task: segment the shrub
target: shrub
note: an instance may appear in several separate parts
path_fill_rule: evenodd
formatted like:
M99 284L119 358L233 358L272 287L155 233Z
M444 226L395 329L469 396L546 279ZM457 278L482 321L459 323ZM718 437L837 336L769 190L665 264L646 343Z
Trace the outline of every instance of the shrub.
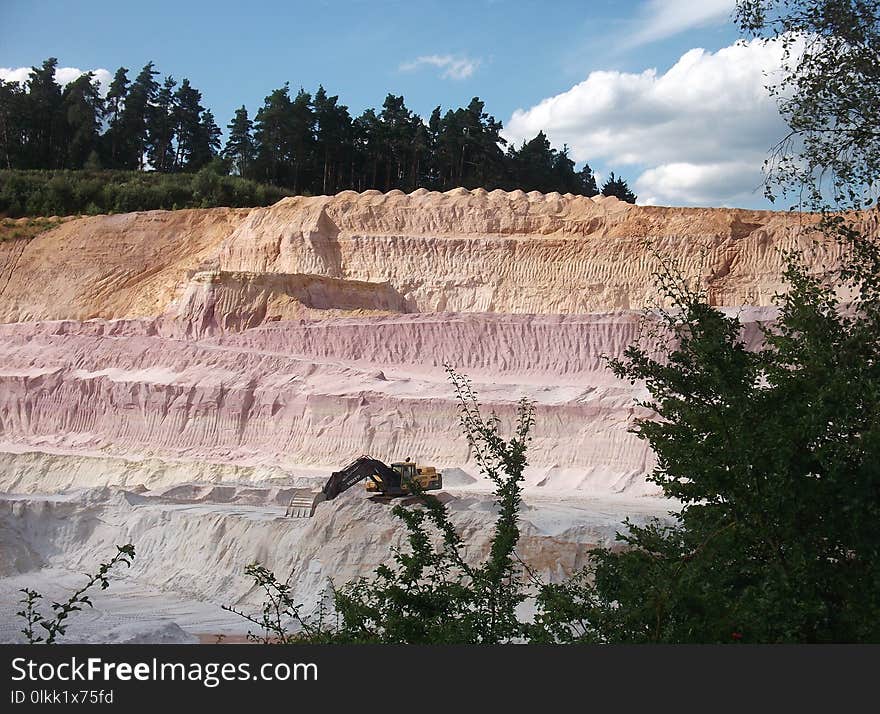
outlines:
M248 207L268 205L290 193L277 187L260 184L243 178L223 175L223 163L213 163L194 174L164 174L148 172L106 170L54 171L0 170L0 213L10 217L107 213L162 209L229 206L234 207Z
M124 564L128 568L135 557L135 548L132 543L117 546L117 552L110 561L101 563L96 573L90 576L85 585L73 593L64 602L53 602L51 606L53 613L52 617L44 616L38 609L38 603L43 597L39 592L27 588L20 590L24 596L20 602L24 607L16 615L26 621L21 631L28 644L57 644L58 637L66 634L67 620L74 612L81 611L84 606L94 607L87 592L98 584L102 590L110 587L109 574L117 565Z
M546 640L615 642L863 642L880 640L880 285L877 281L880 247L864 235L857 251L851 251L841 278L828 283L808 274L795 257L790 255L786 275L790 290L778 298L779 320L765 330L765 346L751 353L742 342L740 320L706 305L705 297L666 272L661 284L678 309L661 315L672 339L667 352L657 360L636 345L627 349L623 359L610 361L614 372L622 378L645 382L651 397L645 404L656 416L636 422L635 432L650 443L658 462L650 478L683 505L673 524L628 525L621 549L600 548L592 553L593 565L573 581L542 591L538 620ZM838 293L859 295L854 304L842 304Z

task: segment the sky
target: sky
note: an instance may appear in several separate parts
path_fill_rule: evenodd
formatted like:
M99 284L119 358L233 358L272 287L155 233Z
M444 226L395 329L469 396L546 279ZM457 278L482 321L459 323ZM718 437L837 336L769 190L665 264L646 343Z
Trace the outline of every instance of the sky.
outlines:
M740 44L731 16L735 0L551 0L444 0L259 1L191 0L137 2L0 0L0 78L24 80L30 67L53 55L59 59L58 81L67 81L90 69L105 83L119 65L129 68L130 79L150 60L162 74L189 78L223 127L243 104L253 116L268 93L286 82L313 92L321 83L356 115L368 107L380 107L387 93L403 94L409 107L426 118L436 105L455 109L479 95L488 112L503 122L505 138L519 144L543 129L556 149L567 145L574 160L588 163L603 180L611 170L624 177L639 196L639 204L770 207L763 197L761 167L770 147L783 136L785 128L765 87L780 60L780 48L756 43Z

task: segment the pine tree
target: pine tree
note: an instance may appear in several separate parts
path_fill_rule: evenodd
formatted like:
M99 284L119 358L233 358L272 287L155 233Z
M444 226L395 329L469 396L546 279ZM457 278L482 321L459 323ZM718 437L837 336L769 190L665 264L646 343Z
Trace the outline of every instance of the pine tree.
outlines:
M405 104L404 97L388 94L384 102L379 118L381 125L381 141L385 149L384 175L383 190L406 188L408 184L407 175L415 137L414 116Z
M175 92L176 82L171 76L167 76L161 88L157 94L155 105L151 107L148 119L148 137L147 152L150 164L155 170L162 172L169 172L174 168L175 154L174 142L175 134Z
M424 186L436 190L443 186L439 152L442 123L441 107L437 106L432 112L427 127L427 151L428 155L424 173Z
M222 132L216 124L212 111L206 109L202 112L193 153L187 166L188 170L196 171L210 163L220 153Z
M611 172L609 178L603 185L601 193L605 196L614 196L623 201L634 204L638 198L630 189L627 183L624 179L615 176L614 172Z
M174 169L185 171L195 168L194 163L202 159L204 137L202 133L201 118L204 109L201 104L201 93L192 87L188 79L184 78L174 95L173 123L177 141L174 162Z
M408 171L408 180L406 186L407 190L411 191L424 184L424 178L423 174L424 168L428 163L429 138L427 129L419 116L414 114L411 119L412 129L412 135L410 159L410 165Z
M120 142L121 150L119 156L120 168L135 169L143 169L148 139L148 126L149 116L159 88L154 78L158 73L154 68L153 62L149 62L142 69L128 90L120 119Z
M292 188L295 193L301 192L309 183L315 139L314 134L315 120L312 104L311 95L301 88L294 99L290 106L290 117L289 121L292 168Z
M557 157L546 135L541 131L530 142L524 142L520 149L512 154L512 167L514 178L513 188L517 188L527 191L537 190L545 193L555 190L557 186L556 169Z
M463 164L463 159L466 152L465 139L466 128L463 124L460 109L457 113L448 109L439 122L435 146L435 155L434 160L438 168L438 190L447 190L461 183L460 169Z
M7 169L18 168L23 166L27 125L27 96L25 90L20 84L13 82L5 82L0 78L0 166Z
M366 109L354 122L354 138L358 169L358 176L352 187L360 191L377 186L380 160L383 154L382 135L382 125L373 109Z
M62 97L63 110L66 121L66 167L76 169L82 168L93 153L97 153L99 142L99 130L104 109L99 90L92 73L85 73L65 87Z
M43 62L40 68L32 67L27 84L27 119L28 127L26 144L27 166L34 168L60 168L64 158L62 147L66 127L62 106L62 90L54 78L58 60L54 58L49 58Z
M506 140L499 135L503 125L484 111L484 102L475 96L465 110L459 110L461 118L460 124L464 127L463 140L466 148L460 174L460 185L470 188L477 187L494 188L503 177L503 156L501 146L506 144Z
M562 193L577 193L581 187L581 180L578 174L574 170L574 163L569 156L569 147L564 145L562 151L554 152L553 169L556 184L553 190Z
M130 82L127 76L128 69L124 67L118 68L110 85L105 101L105 116L108 120L108 128L103 137L106 155L109 159L108 164L114 168L119 166L121 161L120 156L122 137L123 132L121 118Z
M255 156L255 146L252 133L253 124L249 118L247 108L243 105L236 111L232 120L227 126L229 133L227 142L221 155L231 164L232 173L244 177L250 177Z
M323 86L319 86L313 101L315 125L315 146L318 160L321 168L320 191L323 195L333 191L339 186L338 176L341 171L338 162L343 155L352 153L352 121L346 106L338 104L338 96L328 96Z
M277 185L288 186L291 173L292 149L291 104L288 82L282 87L275 90L264 99L264 104L257 112L254 124L254 137L256 148L255 166L257 174L261 180Z
M598 195L599 191L595 176L589 164L585 163L578 175L579 183L579 190L575 193L590 197Z
M506 146L501 123L485 111L484 101L474 96L466 106L444 112L437 106L426 123L406 106L404 97L388 93L380 110L369 109L353 120L347 107L320 85L313 96L302 88L291 98L288 84L266 96L252 123L244 106L238 110L228 126L230 137L221 153L220 134L212 113L202 105L202 94L185 79L180 86L168 75L160 86L152 61L130 83L126 66L117 69L104 103L83 80L63 92L53 78L57 60L51 58L40 68L34 68L26 90L16 84L0 83L0 166L16 168L48 168L94 166L133 170L148 167L161 172L198 170L221 154L233 173L290 188L297 192L330 194L345 189L412 190L422 186L441 191L458 186L568 192L594 196L598 187L589 165L576 173L566 147L557 152L543 132L518 148ZM97 124L91 121L91 107L104 110Z

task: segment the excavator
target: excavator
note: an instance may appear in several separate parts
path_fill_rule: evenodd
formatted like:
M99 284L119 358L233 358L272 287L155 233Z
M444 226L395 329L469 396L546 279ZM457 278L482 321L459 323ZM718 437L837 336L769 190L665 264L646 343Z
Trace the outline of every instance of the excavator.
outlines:
M383 498L394 498L411 493L410 484L415 483L423 491L442 489L442 473L432 466L419 466L408 458L402 462L395 462L389 465L368 455L362 455L339 471L333 473L320 491L309 489L296 489L290 501L286 513L287 517L308 518L313 516L316 508L321 502L331 500L361 481L366 480L365 488L367 492L372 493Z

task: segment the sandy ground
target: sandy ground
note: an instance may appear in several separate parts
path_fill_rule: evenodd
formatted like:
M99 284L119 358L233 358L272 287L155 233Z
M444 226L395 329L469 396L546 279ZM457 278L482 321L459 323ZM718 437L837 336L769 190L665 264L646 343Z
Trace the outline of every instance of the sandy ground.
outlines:
M399 540L402 530L387 505L372 503L358 487L320 508L313 519L285 519L283 506L276 503L229 503L222 499L270 500L275 492L269 489L218 492L214 485L188 484L161 492L136 494L118 489L84 489L60 495L0 495L0 538L5 554L0 561L0 642L22 641L22 620L16 616L21 587L43 592L47 604L70 593L85 581L85 574L114 551L113 544L131 539L139 550L134 566L115 575L109 590L94 592L94 609L75 614L64 642L157 643L188 642L243 641L250 627L244 620L221 609L222 604L233 604L256 613L258 600L241 574L244 564L255 559L271 563L279 574L295 571L295 590L304 602L315 601L331 577L337 584L349 576L369 575L378 563L387 561L390 546ZM580 498L542 494L539 489L528 489L522 509L524 559L550 579L558 579L583 563L584 551L598 543L610 542L626 516L638 522L668 513L670 503L654 498L613 497ZM443 494L460 526L473 542L486 541L493 517L491 497L482 486L444 490Z

